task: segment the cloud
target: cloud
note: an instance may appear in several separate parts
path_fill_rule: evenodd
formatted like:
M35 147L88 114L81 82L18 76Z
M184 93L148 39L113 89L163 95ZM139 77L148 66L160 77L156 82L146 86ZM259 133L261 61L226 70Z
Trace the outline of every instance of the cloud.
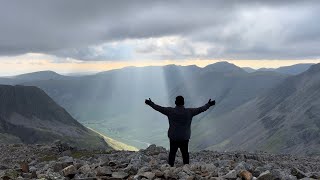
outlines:
M57 0L53 1L43 0L20 1L16 0L2 0L0 8L0 56L10 56L28 53L40 53L85 60L109 60L150 59L219 58L246 59L281 59L316 58L320 57L320 25L316 22L320 17L320 2L315 0L306 1L292 0L285 0L281 1L275 0L264 1L250 0L238 1L234 0L226 1L214 1L210 0L198 1L152 1L148 0L134 1L125 0L121 1L95 0L91 1L81 0Z

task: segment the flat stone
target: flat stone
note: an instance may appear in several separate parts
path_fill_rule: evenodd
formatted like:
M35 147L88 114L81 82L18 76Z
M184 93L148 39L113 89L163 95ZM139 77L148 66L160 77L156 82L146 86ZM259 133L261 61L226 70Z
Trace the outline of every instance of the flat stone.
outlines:
M86 164L82 166L78 169L79 173L84 174L88 174L91 170L90 166L87 164Z
M160 177L162 177L164 174L162 171L158 170L155 171L155 176Z
M96 171L96 175L99 176L111 176L112 174L111 168L107 166L101 166L103 167L100 166L98 167L97 167Z
M144 177L148 178L149 179L153 179L155 177L155 173L151 172L145 172L141 175Z
M308 177L315 179L320 179L320 172L310 172L309 174L308 172Z
M123 171L116 171L118 172L113 172L112 175L112 177L117 178L121 178L121 179L125 178L129 176L129 174Z
M262 173L261 173L257 179L258 180L273 180L274 178L274 177L268 169L267 171L266 171Z
M233 170L229 171L226 175L222 176L222 177L226 179L233 180L237 179L237 174L235 170Z

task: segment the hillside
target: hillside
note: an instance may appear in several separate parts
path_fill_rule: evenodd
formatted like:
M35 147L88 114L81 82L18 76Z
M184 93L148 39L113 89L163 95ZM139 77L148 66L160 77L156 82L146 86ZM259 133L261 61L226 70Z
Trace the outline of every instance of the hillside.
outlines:
M104 148L108 148L108 146L105 142L102 137L91 131L86 128L78 122L63 108L58 105L43 91L37 87L25 86L16 86L0 85L0 143L18 143L20 142L29 144L42 143L48 143L59 139L78 147Z
M223 150L233 150L237 149L250 150L261 150L280 153L303 154L319 154L320 144L320 120L320 90L320 63L312 66L305 72L295 76L289 77L266 93L248 102L229 113L219 118L220 123L212 124L213 130L205 134L212 139L206 138L206 145L208 149ZM199 139L198 143L203 145Z

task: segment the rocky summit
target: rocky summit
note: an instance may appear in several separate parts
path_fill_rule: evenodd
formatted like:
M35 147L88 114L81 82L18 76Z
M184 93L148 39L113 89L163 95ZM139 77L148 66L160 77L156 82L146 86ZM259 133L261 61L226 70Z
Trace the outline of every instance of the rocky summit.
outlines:
M204 151L190 153L190 165L183 165L180 152L177 155L175 167L170 167L167 163L168 152L165 148L152 145L145 149L137 151L118 151L114 150L104 151L96 151L81 149L69 148L67 144L62 144L58 141L51 145L26 145L20 144L0 145L0 177L3 179L77 179L81 180L108 179L177 179L195 179L238 180L243 179L247 180L256 179L260 180L291 179L320 179L320 157L316 156L297 156L281 154L270 154L262 152L251 153L245 152L226 152Z

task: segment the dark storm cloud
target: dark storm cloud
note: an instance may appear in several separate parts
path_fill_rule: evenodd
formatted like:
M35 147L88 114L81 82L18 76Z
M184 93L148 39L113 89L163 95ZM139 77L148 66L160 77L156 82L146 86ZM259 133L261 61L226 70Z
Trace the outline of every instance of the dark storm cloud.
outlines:
M234 0L208 1L158 1L142 0L138 1L72 0L31 0L27 1L7 0L1 0L0 13L0 55L14 55L32 52L42 53L87 60L112 59L126 59L131 52L127 47L120 49L114 49L110 47L104 47L107 53L98 54L90 47L110 42L119 42L126 39L143 39L153 37L178 36L190 40L189 44L183 43L172 51L172 58L166 54L166 58L172 59L185 57L178 54L178 48L186 44L186 48L191 48L188 57L200 57L189 45L190 43L203 42L213 46L208 49L208 53L200 56L204 58L244 58L248 59L261 58L293 58L316 57L320 55L319 42L320 27L317 21L320 17L320 1L282 0L256 1L250 0L238 1ZM158 48L151 44L152 48L146 48L151 52Z

